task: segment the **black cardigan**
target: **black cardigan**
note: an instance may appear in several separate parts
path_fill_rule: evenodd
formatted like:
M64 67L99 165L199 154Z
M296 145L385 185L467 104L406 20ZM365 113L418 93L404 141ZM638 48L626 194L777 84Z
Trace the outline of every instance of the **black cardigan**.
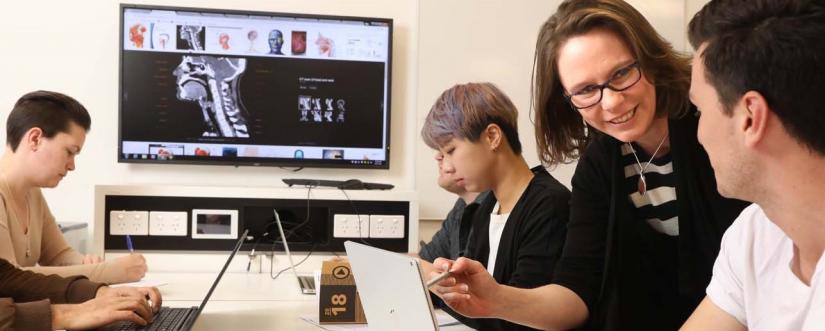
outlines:
M569 207L570 191L549 174L542 166L533 168L534 176L512 210L503 230L499 245L493 277L499 283L521 288L533 288L550 283L557 262L561 255L566 233L566 224L569 218ZM493 194L489 194L473 213L462 218L462 225L472 221L472 230L469 235L465 256L477 260L486 266L489 255L489 228L490 216L497 201ZM469 319L450 312L466 325L481 330L533 330L531 328L496 319Z
M707 154L696 138L698 118L688 115L681 119L669 119L669 127L673 170L676 177L676 192L679 215L678 260L678 278L676 282L680 298L658 298L645 291L644 275L639 274L641 262L645 257L642 247L634 237L639 222L624 186L625 178L621 161L620 141L599 132L579 161L572 180L571 219L568 225L568 235L562 257L557 268L554 283L567 287L581 297L589 309L589 319L585 328L596 330L665 330L675 328L682 324L702 299L712 274L712 267L718 252L723 233L748 203L721 197L717 191L715 178ZM662 305L678 305L679 320L661 314Z

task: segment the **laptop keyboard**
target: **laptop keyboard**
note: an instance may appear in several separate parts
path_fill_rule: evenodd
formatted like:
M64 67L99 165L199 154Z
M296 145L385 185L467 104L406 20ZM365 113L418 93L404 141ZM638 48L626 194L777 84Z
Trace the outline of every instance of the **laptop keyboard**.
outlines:
M116 330L120 331L127 331L131 330L146 331L156 331L178 330L181 325L192 308L177 308L161 307L160 311L156 314L152 323L146 326L141 326L132 322L125 323Z

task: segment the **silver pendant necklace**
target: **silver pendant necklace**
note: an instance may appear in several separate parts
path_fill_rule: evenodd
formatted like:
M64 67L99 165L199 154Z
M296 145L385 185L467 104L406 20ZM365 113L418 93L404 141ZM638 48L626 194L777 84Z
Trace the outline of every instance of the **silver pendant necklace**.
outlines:
M31 248L30 250L31 244L30 235L28 231L27 234L27 246L26 250L25 255L27 258L31 257Z
M644 173L646 169L650 164L657 154L663 143L666 139L668 135L666 134L662 139L651 157L643 167L631 143L626 143L632 152L636 161L638 167L639 177L640 175L637 185L638 192L642 195L646 195L647 188L646 179Z
M26 249L25 254L26 258L31 257L31 224L30 217L31 211L28 210L28 194L24 201L24 210L26 210L25 216L26 216L24 221L23 215L19 213L20 209L19 207L17 208L18 212L18 216L22 230L23 225L26 225L25 233L26 239Z

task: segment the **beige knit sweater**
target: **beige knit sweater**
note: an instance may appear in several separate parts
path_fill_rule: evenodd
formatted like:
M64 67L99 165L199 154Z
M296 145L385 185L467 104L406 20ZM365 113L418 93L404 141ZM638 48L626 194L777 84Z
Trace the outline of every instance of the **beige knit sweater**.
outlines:
M0 257L23 269L45 274L54 274L65 277L76 275L82 275L88 277L91 281L105 283L120 283L128 281L125 270L117 270L111 264L106 262L95 264L81 264L84 256L68 245L55 221L39 188L33 188L29 193L27 208L29 215L28 233L23 231L23 225L26 221L21 219L10 205L12 201L8 183L0 175Z

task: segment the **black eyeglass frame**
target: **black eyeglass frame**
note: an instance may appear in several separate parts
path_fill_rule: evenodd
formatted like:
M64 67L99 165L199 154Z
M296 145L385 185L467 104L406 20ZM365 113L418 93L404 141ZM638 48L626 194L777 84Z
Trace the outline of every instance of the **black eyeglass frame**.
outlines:
M602 101L604 89L607 88L616 92L622 92L629 89L637 84L641 80L642 72L639 61L637 60L632 63L615 71L613 76L604 83L595 85L590 85L590 87L598 88L599 92L599 99L592 104L585 106L576 106L572 100L573 97L581 93L568 94L564 91L563 94L564 98L572 108L579 110L590 108L598 104ZM628 69L636 69L638 72L638 76L635 81L634 81L624 88L616 88L610 85L616 78L615 74Z

